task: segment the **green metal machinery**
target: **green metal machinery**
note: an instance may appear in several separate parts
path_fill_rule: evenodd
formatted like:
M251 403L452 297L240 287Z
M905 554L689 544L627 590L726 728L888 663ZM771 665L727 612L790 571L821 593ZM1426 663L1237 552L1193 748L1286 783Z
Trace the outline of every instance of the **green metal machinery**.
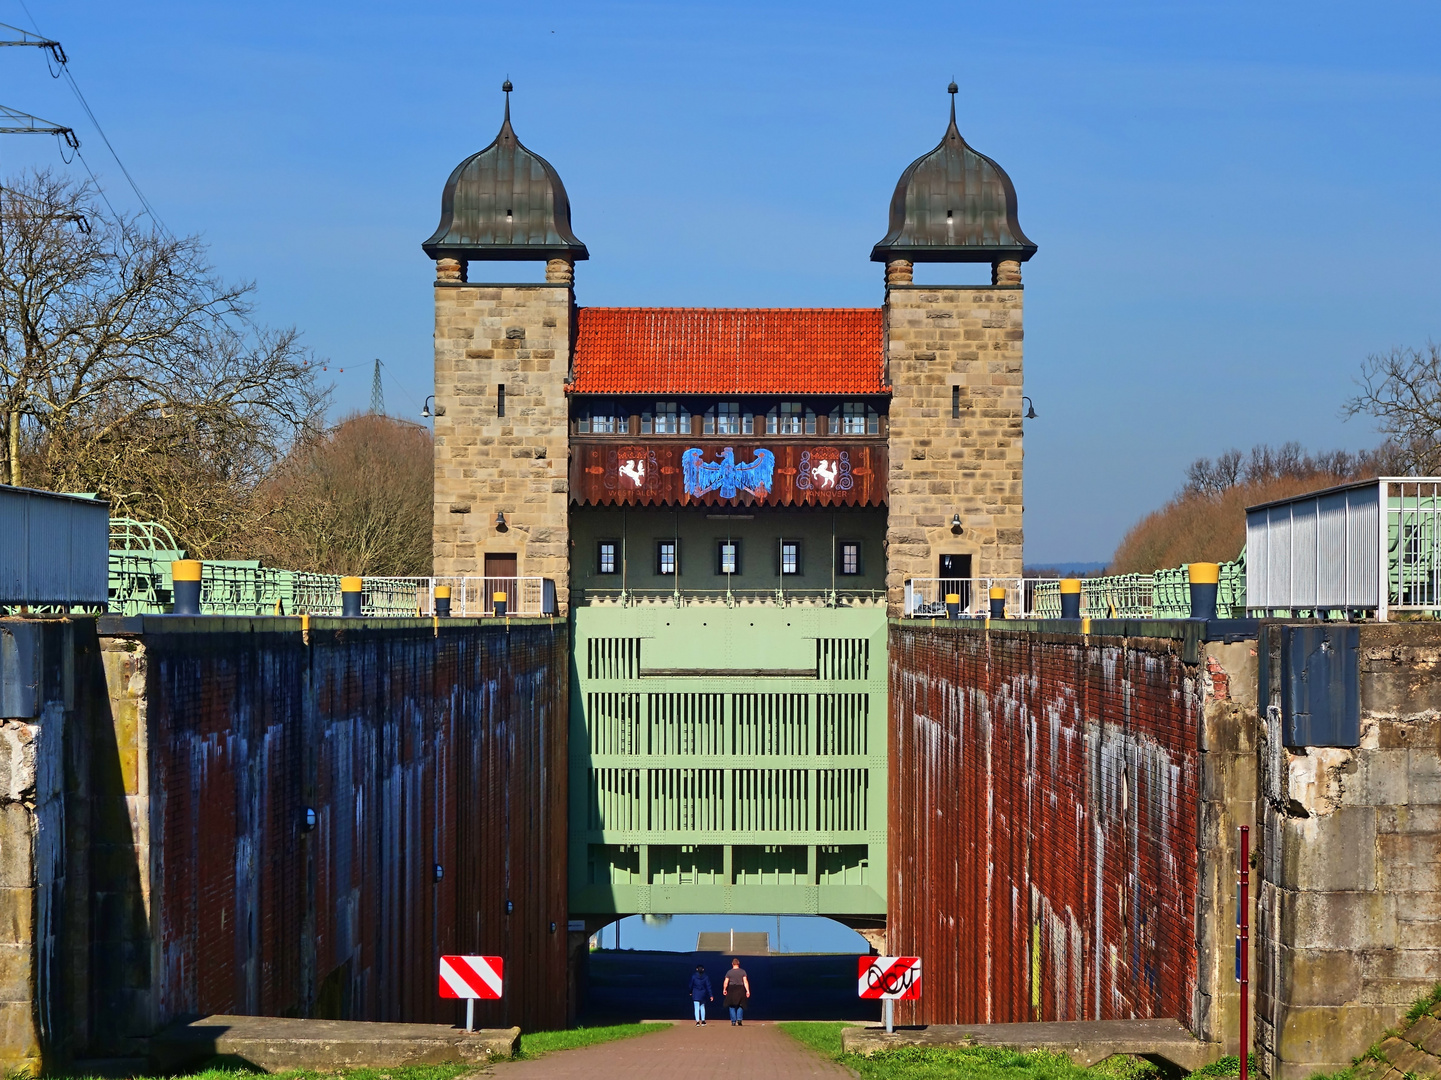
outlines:
M579 917L646 913L790 913L831 915L862 924L884 917L887 784L886 616L884 606L831 607L766 603L728 605L685 603L586 606L575 609L570 730L570 911Z

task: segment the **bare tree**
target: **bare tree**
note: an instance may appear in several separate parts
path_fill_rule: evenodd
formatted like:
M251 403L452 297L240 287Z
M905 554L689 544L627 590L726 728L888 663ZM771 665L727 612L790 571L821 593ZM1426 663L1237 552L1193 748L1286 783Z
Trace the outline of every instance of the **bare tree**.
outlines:
M1214 463L1208 458L1197 459L1187 468L1187 478L1183 490L1188 493L1217 495L1236 485L1240 481L1243 457L1239 450L1232 449L1220 454Z
M1387 353L1370 355L1363 364L1358 384L1361 390L1343 406L1343 414L1349 417L1365 414L1374 417L1390 443L1386 449L1393 461L1393 470L1429 475L1441 470L1441 347L1429 342L1424 349L1396 348Z
M428 576L432 567L433 443L429 430L418 425L373 414L350 417L329 432L298 445L264 487L262 497L270 508L263 540L265 557L276 564L347 574L410 576Z
M166 522L200 555L213 554L237 526L236 509L293 440L316 427L324 404L309 357L294 332L257 329L249 320L251 283L225 283L214 272L197 237L175 239L130 217L109 215L97 202L93 186L42 170L7 183L0 200L0 428L3 432L3 476L11 485L34 479L62 489L100 491L125 512Z

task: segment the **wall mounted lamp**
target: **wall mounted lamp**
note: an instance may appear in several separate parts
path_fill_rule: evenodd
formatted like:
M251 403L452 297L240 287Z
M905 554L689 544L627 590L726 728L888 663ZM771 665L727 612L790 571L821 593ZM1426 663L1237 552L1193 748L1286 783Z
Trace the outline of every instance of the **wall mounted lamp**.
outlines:
M1024 415L1024 419L1034 419L1038 417L1034 409L1033 403L1029 397L1023 395L1023 403L1030 403L1027 411Z
M434 395L429 395L425 400L421 414L423 418L430 418L432 414L430 407L430 403L434 400Z
M498 510L496 516L494 525L496 530L502 532L506 531L508 527L503 511Z
M954 514L950 524L951 530L953 534L960 535L963 531L962 523L959 513Z

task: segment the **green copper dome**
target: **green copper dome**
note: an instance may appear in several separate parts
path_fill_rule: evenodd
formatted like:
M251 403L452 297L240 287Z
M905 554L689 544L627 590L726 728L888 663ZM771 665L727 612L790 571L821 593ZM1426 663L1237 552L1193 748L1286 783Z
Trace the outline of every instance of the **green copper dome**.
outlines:
M496 139L484 149L461 162L451 174L443 190L441 221L435 233L421 246L431 259L486 260L545 260L562 257L572 260L588 259L588 249L571 231L569 202L561 179L548 161L523 146L512 129L509 108L510 81L505 82L505 117Z
M996 162L968 146L957 129L955 117L956 84L952 83L950 124L938 147L914 161L902 174L891 200L889 233L872 249L872 261L906 260L913 262L995 262L1003 260L1027 261L1038 250L1019 227L1015 189L1009 177Z

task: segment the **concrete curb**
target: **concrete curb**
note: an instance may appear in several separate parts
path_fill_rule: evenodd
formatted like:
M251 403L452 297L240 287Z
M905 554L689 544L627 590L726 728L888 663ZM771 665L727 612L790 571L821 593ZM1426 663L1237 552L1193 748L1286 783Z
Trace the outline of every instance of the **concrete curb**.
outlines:
M272 1072L292 1069L383 1068L445 1063L481 1064L513 1057L520 1031L518 1027L470 1032L441 1025L363 1022L216 1015L166 1029L151 1040L151 1065L158 1073L180 1072L217 1056Z

